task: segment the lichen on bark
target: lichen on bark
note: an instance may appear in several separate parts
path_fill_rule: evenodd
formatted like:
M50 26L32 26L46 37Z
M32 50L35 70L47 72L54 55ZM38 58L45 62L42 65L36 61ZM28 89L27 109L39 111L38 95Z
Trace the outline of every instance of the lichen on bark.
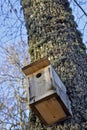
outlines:
M81 34L77 29L77 25L74 20L74 16L72 15L72 11L69 5L69 4L68 0L23 0L21 1L23 8L24 14L28 36L29 46L29 52L31 56L31 62L33 62L45 56L47 56L51 63L54 67L67 89L67 93L71 101L71 103L73 115L72 119L65 121L60 124L53 124L52 126L48 127L44 126L44 124L40 122L40 120L31 112L30 116L29 125L29 130L81 130L86 130L87 128L87 76L87 59L86 48L82 41Z

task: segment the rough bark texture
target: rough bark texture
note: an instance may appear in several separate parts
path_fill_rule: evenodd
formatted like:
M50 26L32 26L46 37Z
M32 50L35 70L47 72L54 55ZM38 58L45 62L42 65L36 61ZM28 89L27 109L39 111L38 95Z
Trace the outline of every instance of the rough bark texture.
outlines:
M70 9L69 4L67 0L22 0L22 5L23 7L27 30L29 43L29 50L31 57L31 62L33 62L38 59L45 56L48 56L52 64L58 73L61 79L64 83L67 89L67 92L71 101L73 115L72 119L70 119L59 124L56 123L49 127L44 126L35 115L31 112L30 117L28 129L29 127L29 130L87 130L87 57L85 45L82 43L81 34L76 28L77 26L75 22L74 23L74 18L72 14L72 10Z

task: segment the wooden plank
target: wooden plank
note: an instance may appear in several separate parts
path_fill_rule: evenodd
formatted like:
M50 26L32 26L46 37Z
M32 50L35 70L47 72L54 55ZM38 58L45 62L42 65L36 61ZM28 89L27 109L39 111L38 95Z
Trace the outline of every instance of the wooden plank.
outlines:
M54 123L58 122L58 123L67 119L71 118L72 117L68 110L64 104L61 100L59 96L55 93L56 94L52 94L34 103L30 104L30 106L33 111L45 125L49 126L53 124ZM43 113L42 108L44 108L42 104L42 103L51 99L53 99L53 97L55 97L57 102L59 103L62 108L63 111L65 115L66 116L60 119L58 117L58 120L51 121L50 119L50 121L45 119L42 114L41 116L41 113ZM54 103L53 105L51 104L47 106L49 106L48 110L49 109L50 111L51 106L54 110ZM45 114L45 117L49 117L46 115L49 113ZM40 114L39 110L40 108L41 112ZM47 113L47 110L45 107L46 111ZM56 107L56 102L55 105ZM41 103L41 108L40 106ZM38 110L37 108L38 106Z
M65 113L57 99L54 97L51 98L47 100L42 102L35 105L36 108L39 112L45 121L46 122L48 123L46 124L51 124L57 122L58 120L62 120L61 119L66 117L67 116L66 113Z
M23 68L22 67L22 71L26 74L24 75L30 75L43 68L49 65L50 65L50 64L49 60L45 57L41 59L32 63L31 64L26 66Z

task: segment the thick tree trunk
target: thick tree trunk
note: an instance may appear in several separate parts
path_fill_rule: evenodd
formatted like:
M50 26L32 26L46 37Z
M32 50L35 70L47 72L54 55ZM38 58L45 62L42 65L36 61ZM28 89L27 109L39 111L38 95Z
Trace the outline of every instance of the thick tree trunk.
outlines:
M76 23L74 22L74 18L72 14L72 12L69 6L69 4L67 0L22 0L22 5L23 7L26 24L26 26L28 34L29 46L29 50L31 57L31 62L32 62L45 56L47 56L58 73L61 79L64 83L67 88L67 93L71 101L71 103L73 115L72 119L67 120L60 124L57 124L57 123L52 126L48 127L44 126L35 115L31 112L30 116L29 129L30 130L82 130L86 130L87 128L87 57L85 45L82 43L81 34L76 28Z

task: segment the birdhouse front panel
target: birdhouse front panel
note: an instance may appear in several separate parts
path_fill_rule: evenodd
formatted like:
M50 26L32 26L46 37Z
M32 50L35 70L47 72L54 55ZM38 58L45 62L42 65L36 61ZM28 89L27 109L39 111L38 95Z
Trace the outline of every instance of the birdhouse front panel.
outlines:
M28 79L29 79L29 92L30 98L29 96L30 102L31 104L31 102L34 103L36 101L40 100L42 97L46 95L46 93L49 93L47 92L53 89L54 89L51 76L50 66L48 66L46 67L45 68L40 70L35 73L34 73L31 75L30 75Z

